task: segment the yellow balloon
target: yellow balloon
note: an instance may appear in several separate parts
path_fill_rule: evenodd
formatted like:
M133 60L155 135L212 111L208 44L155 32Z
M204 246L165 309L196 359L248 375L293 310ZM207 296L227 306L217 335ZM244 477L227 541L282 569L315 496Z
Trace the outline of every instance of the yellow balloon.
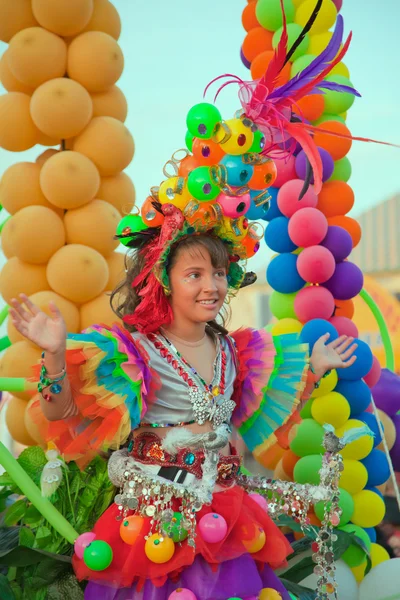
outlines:
M46 277L46 265L39 265L31 264L21 261L16 257L12 257L4 265L0 273L0 293L7 304L10 304L12 298L16 298L20 293L24 293L28 296L39 291L50 289Z
M278 600L282 599L282 598L281 594L272 588L263 588L260 593L259 598L259 600Z
M0 377L20 377L27 378L33 376L33 372L32 367L39 362L41 354L40 348L35 348L26 341L20 341L8 347L2 355L0 363ZM14 392L14 395L22 400L29 401L32 396L32 392L23 391L21 392Z
M356 460L360 460L366 457L371 451L373 447L373 438L367 435L363 435L362 437L348 444L341 452L343 458L351 458ZM342 437L346 431L353 430L358 428L365 427L365 424L361 421L354 419L349 419L345 425L336 430L336 435Z
M353 496L354 506L354 511L352 517L352 521L354 524L364 528L377 526L383 519L385 514L385 504L381 497L376 493L370 490L363 490Z
M32 0L32 6L34 15L41 25L45 28L61 36L69 36L79 34L89 22L93 13L93 0L57 0L57 3L52 0Z
M17 79L13 74L9 66L8 61L8 50L6 50L2 56L0 62L0 80L4 88L8 91L21 92L28 95L32 94L34 90L30 87L24 84Z
M376 543L371 543L370 555L372 566L372 568L376 567L376 566L385 561L390 560L390 556L386 549L380 545Z
M28 206L18 211L12 218L11 223L12 231L14 238L13 242L14 246L15 254L21 261L36 264L43 264L47 263L54 253L65 245L65 229L62 219L52 210L43 206Z
M129 176L126 173L122 172L112 177L105 177L101 178L100 187L96 197L107 202L108 202L114 206L123 216L130 213L135 204L136 196L135 188L133 183Z
M391 450L396 440L396 429L394 424L391 418L382 410L378 409L378 413L382 424L384 429L384 436L389 450ZM378 448L384 450L382 441Z
M119 242L114 237L118 224L121 219L121 215L114 206L102 200L95 199L90 203L75 209L67 211L64 218L67 244L80 244L92 248L96 250L105 257L109 256L118 246Z
M347 66L342 62L341 62L336 65L335 66L330 73L330 75L336 74L337 75L341 75L345 77L350 78L350 72Z
M337 10L332 0L323 0L321 8L310 30L311 34L316 34L325 32L333 26L335 22L337 14ZM301 3L296 12L295 18L295 22L304 27L309 19L315 7L315 0L306 0Z
M272 330L272 335L279 335L293 333L300 333L302 329L303 325L300 321L292 318L285 318L280 320L280 321L273 325Z
M106 33L113 37L116 40L118 40L121 32L121 21L117 10L113 4L108 0L94 0L94 3L92 16L89 22L82 31L82 33L88 31L98 31Z
M126 279L125 266L125 255L120 252L114 252L110 255L106 259L109 269L109 278L105 290L108 291L112 291L121 283Z
M319 387L314 390L311 396L313 398L318 398L325 395L334 390L337 384L338 380L337 371L333 369L327 376L322 378L319 383Z
M23 29L32 27L38 24L32 12L31 0L4 0L0 0L0 40L8 43L14 35Z
M114 85L111 88L104 92L92 93L91 95L93 106L93 117L104 116L109 116L117 119L123 122L126 120L128 109L127 101L124 94L119 87Z
M83 330L97 323L101 323L110 326L114 323L119 320L117 316L113 311L110 305L110 296L108 293L104 293L96 298L80 306L80 316L81 328Z
M319 56L323 52L330 41L332 36L332 32L327 32L314 35L310 35L310 41L308 50L308 54Z
M336 392L331 392L323 396L315 399L312 405L311 410L312 415L315 420L322 425L326 423L333 425L335 428L343 426L350 416L350 405L344 396Z
M23 445L29 446L36 445L36 441L30 435L26 428L24 420L24 415L28 402L13 395L7 404L6 413L6 424L12 438L17 442Z
M30 112L30 96L20 92L10 92L0 96L0 147L11 152L21 152L29 149L39 142L39 132L32 119Z
M226 142L220 144L223 149L227 154L238 155L243 154L249 150L253 142L254 136L250 128L244 125L242 119L232 119L225 122L229 129L231 134L229 138ZM222 127L216 137L216 141L223 138L225 131Z
M344 469L341 473L340 478L340 487L344 489L352 495L361 492L366 485L368 480L368 472L365 466L360 461L351 459L344 459L343 462Z
M365 571L367 566L367 561L365 561L360 565L356 567L352 567L351 570L358 584L359 583L363 580L363 579L365 575Z

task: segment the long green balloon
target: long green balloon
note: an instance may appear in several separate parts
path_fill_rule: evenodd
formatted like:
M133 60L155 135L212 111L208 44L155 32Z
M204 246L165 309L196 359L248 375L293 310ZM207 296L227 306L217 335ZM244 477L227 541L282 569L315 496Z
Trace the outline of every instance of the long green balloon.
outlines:
M37 388L37 384L33 383L24 378L2 377L0 379L0 391L15 392L32 391Z
M43 497L39 489L17 461L7 449L1 441L0 443L0 463L23 493L55 530L69 542L73 544L79 535L70 524L48 499Z
M360 296L368 306L373 314L377 322L381 336L385 352L386 362L386 368L392 371L396 370L395 369L395 361L393 348L388 329L386 323L382 314L378 306L369 293L365 289L361 289Z
M9 313L9 307L7 304L0 312L0 325L2 325L7 317Z
M0 339L0 352L1 352L11 346L11 342L8 336L6 336Z

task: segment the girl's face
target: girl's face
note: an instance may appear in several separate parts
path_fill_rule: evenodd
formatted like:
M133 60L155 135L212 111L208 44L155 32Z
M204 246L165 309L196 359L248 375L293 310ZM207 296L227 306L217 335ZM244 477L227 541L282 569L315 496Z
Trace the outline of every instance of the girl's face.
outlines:
M205 323L216 318L224 302L227 292L227 271L225 267L214 267L208 250L199 244L189 249L177 250L177 254L169 275L171 292L170 303L174 316L178 315L187 319L191 322Z

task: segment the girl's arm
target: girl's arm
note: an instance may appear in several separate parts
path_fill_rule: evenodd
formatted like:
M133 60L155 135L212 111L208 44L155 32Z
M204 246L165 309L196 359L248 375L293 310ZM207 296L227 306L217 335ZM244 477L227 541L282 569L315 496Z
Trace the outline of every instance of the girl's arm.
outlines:
M47 400L41 395L40 400L41 410L48 421L55 421L64 419L78 414L78 410L73 398L71 387L68 376L65 376L61 383L61 392L58 394L52 394L49 387L44 390L44 394L51 399ZM66 368L66 351L62 350L55 353L45 352L43 362L47 372L47 376L52 379L56 379L62 375Z

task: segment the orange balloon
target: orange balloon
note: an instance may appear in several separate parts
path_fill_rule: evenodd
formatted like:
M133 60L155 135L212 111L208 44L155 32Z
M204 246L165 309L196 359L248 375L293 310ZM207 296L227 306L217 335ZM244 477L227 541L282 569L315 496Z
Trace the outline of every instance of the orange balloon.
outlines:
M95 117L86 128L76 139L74 145L74 150L82 153L92 160L97 167L101 175L106 177L113 176L122 171L127 167L133 158L135 149L133 137L127 128L119 121L111 117Z
M126 544L130 545L134 545L139 537L146 522L144 518L138 515L133 515L122 519L120 527L120 535L122 539Z
M190 173L195 169L200 166L200 164L196 157L191 155L189 155L183 159L180 163L178 173L179 176L187 178Z
M39 163L21 162L12 165L5 171L0 182L0 202L11 215L28 206L37 205L44 206L53 210L60 216L63 213L48 201L42 191L40 184L41 167Z
M353 207L355 198L353 190L346 182L338 180L332 180L324 183L318 197L318 201L317 208L328 218L347 214Z
M254 167L253 174L248 184L251 189L262 190L271 186L272 186L277 176L277 171L276 166L273 160L269 159L264 163L260 165Z
M91 19L93 11L93 0L58 0L55 2L52 0L32 0L32 7L34 15L41 26L61 36L68 36L75 35L81 32Z
M0 0L0 40L8 43L15 34L24 29L32 27L37 25L37 22L33 14L31 4L31 0L4 0Z
M119 245L119 239L113 239L121 216L115 207L104 201L96 199L85 205L76 209L67 211L64 218L67 244L80 244L87 246L96 250L105 257L109 256Z
M270 470L274 470L282 458L285 451L278 443L272 445L262 453L256 452L253 453L255 460L265 468Z
M244 9L242 15L242 24L244 28L247 32L254 28L259 28L260 24L257 19L256 14L256 2L250 2Z
M11 229L14 237L13 244L16 256L22 261L35 264L45 264L55 252L65 244L65 231L62 219L52 210L43 206L29 206L22 209L11 218Z
M274 50L268 50L262 52L255 57L251 64L251 69L250 67L251 75L253 80L260 79L265 73L271 61L274 56ZM283 68L280 73L277 79L277 85L282 85L288 82L290 78L291 65L289 61Z
M38 131L38 139L37 143L38 145L47 146L55 146L60 144L61 140L60 138L52 138L39 130Z
M33 376L33 366L39 362L41 355L40 349L34 347L26 341L20 341L8 347L2 355L0 362L0 377L16 377L29 378ZM26 391L12 393L23 400L28 400L33 396L32 392Z
M92 248L77 244L68 244L58 250L50 259L47 268L47 278L52 290L74 303L82 304L88 302L102 293L105 289L109 275L107 262L101 254Z
M351 148L352 144L352 140L316 131L314 134L314 141L317 146L323 148L328 151L334 161L340 160L347 155ZM322 129L330 131L334 133L349 136L352 134L346 125L338 121L324 121L319 127ZM323 99L323 96L314 96Z
M261 53L265 51L272 51L272 42L273 32L268 31L259 25L249 30L242 44L242 51L247 60L251 62Z
M90 92L98 92L105 91L115 84L121 76L124 65L124 59L122 51L116 40L109 35L101 32L90 31L80 35L72 41L68 49L68 73L69 77L79 82Z
M62 139L74 137L84 129L92 117L93 111L92 99L86 89L78 83L68 78L58 78L50 80L37 88L32 97L30 106L32 119L40 131L53 138Z
M12 73L8 64L8 49L3 54L0 60L0 80L4 88L8 91L21 92L30 95L33 93L34 89L24 84L17 79Z
M108 0L93 0L93 12L89 22L82 31L82 33L88 31L99 31L108 34L116 40L119 39L121 31L121 20L117 10L113 4Z
M147 226L152 227L157 227L161 226L164 221L164 216L160 212L156 210L152 204L154 200L152 196L148 196L143 204L141 208L141 215L144 222Z
M306 96L297 101L296 106L293 110L297 113L301 115L305 119L311 121L311 122L316 120L323 114L324 108L324 99L322 95L316 95L312 95Z
M48 159L55 155L59 153L61 151L54 149L50 149L46 150L41 154L37 157L35 163L41 166L42 167Z
M15 256L14 242L13 233L12 220L10 217L5 223L2 229L1 234L1 248L3 253L8 260L14 256Z
M295 454L289 449L287 450L286 450L282 457L282 467L285 472L292 480L293 478L293 471L296 464L300 458L300 457Z
M335 316L348 317L346 318L352 319L354 315L354 310L355 310L353 301L351 299L347 300L339 300L335 299Z
M30 112L30 96L19 92L11 92L0 96L0 146L6 150L14 152L21 152L27 150L35 145L38 141L39 133L32 119Z
M283 481L292 481L291 477L284 471L282 464L282 459L281 459L276 466L274 470L273 478L275 479L279 479Z
M97 323L104 324L110 326L120 319L117 316L113 311L110 304L110 293L108 292L103 294L84 304L80 308L80 312L81 326L83 330Z
M46 269L45 265L35 265L20 261L17 257L12 257L4 265L0 273L0 293L7 304L10 304L12 298L16 298L20 293L24 293L29 296L34 293L38 292L42 290L50 289L46 276Z
M32 419L31 408L32 404L38 400L41 396L37 394L27 403L24 412L24 422L25 428L28 434L34 441L35 445L42 446L44 449L47 445L40 433L39 427L37 423ZM45 419L42 412L42 417L41 421Z
M53 205L65 209L74 209L86 204L95 198L100 185L100 176L96 167L92 161L84 155L74 151L64 151L56 154L47 160L43 166L40 175L40 180L41 188L48 201Z
M104 92L92 93L91 96L93 104L93 117L104 116L112 117L123 122L126 120L128 109L127 101L125 96L119 87L114 85L111 88Z
M10 42L8 56L8 64L14 76L20 81L29 86L34 88L51 79L64 76L66 71L67 63L67 47L65 42L58 36L40 27L33 27L24 30L16 34Z
M334 217L328 218L328 225L332 225L339 226L345 229L350 235L352 239L354 249L357 246L361 239L362 232L359 223L354 219L350 217L346 216L336 216Z
M206 165L211 166L219 163L225 154L224 150L221 148L220 144L216 143L211 140L206 140L198 138L194 138L192 149L193 154L196 159L200 165Z
M114 176L101 178L100 187L96 197L113 205L119 212L123 216L130 213L135 204L136 194L134 185L130 177L126 173L122 172Z
M17 442L25 446L31 446L36 445L36 441L29 435L24 422L24 414L27 406L27 402L13 395L7 404L6 415L6 424L12 438Z
M125 268L125 254L118 252L113 252L106 260L108 265L109 271L109 277L108 281L106 285L106 291L113 291L120 283L124 281L126 277Z

